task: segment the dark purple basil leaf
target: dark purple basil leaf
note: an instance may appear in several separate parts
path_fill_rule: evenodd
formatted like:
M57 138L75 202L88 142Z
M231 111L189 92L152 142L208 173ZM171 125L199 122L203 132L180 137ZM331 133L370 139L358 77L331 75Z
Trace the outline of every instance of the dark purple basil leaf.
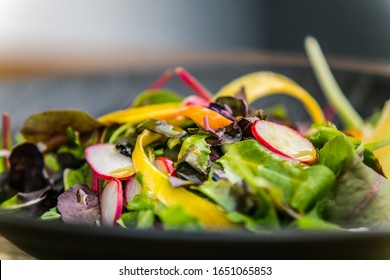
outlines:
M214 111L217 112L228 119L233 121L237 119L236 118L233 113L233 112L229 106L217 103L210 103L209 108Z
M238 127L240 127L242 134L242 140L253 138L253 135L251 130L253 123L260 119L257 117L246 117L244 118L240 118L237 122Z
M222 110L226 111L228 113L232 116L236 118L239 117L244 117L248 116L248 104L244 99L240 99L232 97L221 97L217 98L214 104L216 103L217 104L222 105Z
M35 191L43 188L49 185L48 179L44 176L44 161L43 156L38 149L36 145L29 143L24 143L14 148L10 156L10 166L9 183L11 187L19 192L26 193Z
M251 128L253 124L259 118L255 117L244 117L234 121L229 125L219 130L214 132L208 131L209 136L205 139L210 145L215 146L220 146L224 144L231 144L246 139L253 138L252 131L251 133Z
M246 87L241 87L240 91L236 93L234 97L237 99L242 100L247 104L248 104L245 88Z
M63 221L66 223L78 224L95 225L99 224L100 218L100 214L99 199L98 192L90 190L86 185L77 184L69 189L58 197L58 201L57 208L61 215Z
M235 198L236 204L236 210L239 212L246 214L253 214L256 210L258 202L258 200L256 196L249 187L244 181L240 181L238 182L232 186L231 193L234 198Z

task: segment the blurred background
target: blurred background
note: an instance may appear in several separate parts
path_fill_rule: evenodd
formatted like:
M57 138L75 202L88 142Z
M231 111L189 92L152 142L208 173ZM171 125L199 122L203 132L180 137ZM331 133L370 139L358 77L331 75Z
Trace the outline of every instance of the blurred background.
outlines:
M303 38L309 34L317 37L325 51L330 54L364 57L376 60L390 59L390 0L361 1L351 0L298 0L294 1L272 0L116 0L109 1L96 0L0 0L0 58L29 57L65 57L77 54L88 56L122 52L177 50L271 50L295 52L303 52Z

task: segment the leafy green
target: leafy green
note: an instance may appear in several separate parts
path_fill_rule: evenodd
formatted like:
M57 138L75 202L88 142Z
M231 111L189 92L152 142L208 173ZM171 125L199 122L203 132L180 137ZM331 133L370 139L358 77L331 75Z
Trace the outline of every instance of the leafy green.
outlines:
M294 161L285 159L270 151L255 140L244 140L230 145L226 154L217 161L223 165L223 166L227 176L233 183L235 183L243 179L253 188L271 188L276 187L280 190L284 200L289 201L293 193L294 186L298 185L299 183L298 177L306 167Z
M234 184L227 180L221 179L217 181L208 180L204 183L198 187L193 187L193 189L199 191L215 202L224 209L229 212L236 211L246 214L253 213L258 204L258 200L256 196L244 182L238 182Z
M19 196L17 194L15 195L10 198L6 200L1 203L0 204L0 208L9 208L19 204L20 202Z
M382 167L371 150L370 145L363 145L359 139L349 136L348 136L336 128L322 125L318 125L313 128L307 137L317 149L320 149L320 162L331 168L337 176L340 174L341 169L347 166L351 160L351 145L354 150L354 154L358 153L360 148L363 147L363 162L380 174L383 174ZM325 150L321 151L325 145L329 146ZM341 162L341 157L344 157L345 162ZM336 165L340 165L338 171ZM338 142L342 147L337 146ZM336 138L335 142L331 141Z
M373 227L390 226L390 181L363 163L360 158L356 156L353 162L349 167L339 178L332 192L321 202L322 216L329 221L347 227Z
M123 136L124 139L130 138L128 137L135 132L135 129L133 124L130 124L126 123L113 130L108 140L108 143L115 143L120 140Z
M202 226L197 218L187 213L181 206L177 205L175 206L165 207L156 212L163 224L164 229L173 230L183 229L186 230L198 230L202 229Z
M27 141L34 143L38 143L40 142L45 144L48 151L50 151L59 147L68 141L68 129L69 127L78 132L81 138L90 137L94 131L102 126L102 124L85 112L77 110L50 110L40 113L34 114L27 118L21 130L24 137Z
M42 220L57 220L61 218L61 214L60 214L55 206L48 211L43 214L42 215L40 218Z
M176 102L180 102L182 101L182 97L176 93L172 91L165 89L157 89L153 90L148 90L141 93L135 98L133 102L132 107L138 107L155 104L170 103Z
M222 164L229 179L233 182L240 180L245 180L255 193L264 198L267 196L271 197L276 207L283 211L290 212L287 205L289 204L301 212L309 210L318 200L322 198L333 185L335 176L327 167L322 165L309 167L292 160L284 158L272 152L254 140L245 140L230 145L226 154L217 161Z
M135 228L137 224L138 220L138 212L126 212L121 215L121 216L116 222L121 226L124 228Z
M177 164L176 169L177 174L182 178L196 183L200 183L206 180L211 167L210 152L210 145L206 142L205 138L208 136L204 135L191 135L186 138L183 142L181 149L178 156L178 160Z
M126 206L129 211L149 210L154 208L157 202L157 201L154 196L153 197L150 193L142 192L141 193L136 195L132 201Z
M234 223L243 224L245 228L249 231L257 233L268 233L272 231L272 230L276 230L280 228L279 227L278 219L275 212L273 211L268 211L267 215L261 218L257 219L247 215L237 212L229 212L227 215L228 219Z
M295 221L294 220L293 226L297 227L298 229L309 230L333 231L342 231L343 229L339 226L335 224L325 221L318 213L318 207L315 207L311 212L306 215L302 216Z
M61 167L57 159L55 154L51 153L44 155L44 159L45 167L49 169L54 172L57 172L61 170Z
M72 169L68 168L64 170L63 174L64 190L65 191L77 184L81 184L90 185L92 180L92 171L88 164L84 164L81 168L77 169Z
M153 210L142 210L138 212L137 223L136 228L139 229L150 229L154 228L155 215L154 214Z
M347 139L345 135L340 135L330 140L320 149L319 154L319 162L325 165L331 169L337 177L342 173L341 172L345 170L345 168L349 167L353 160L355 155L354 147Z
M358 139L347 135L335 127L324 125L316 125L306 136L312 143L317 149L321 149L325 144L334 138L338 136L343 136L347 137L347 140L356 147L360 145L361 141Z
M231 191L233 184L226 180L221 180L217 181L207 181L198 187L193 188L200 191L204 194L210 198L223 208L228 211L234 211L236 208L236 203L235 198L231 195Z
M292 207L302 213L306 211L311 209L318 201L325 197L335 184L336 177L332 171L327 167L323 165L315 165L310 167L299 175L299 185L295 189L294 193L289 203Z

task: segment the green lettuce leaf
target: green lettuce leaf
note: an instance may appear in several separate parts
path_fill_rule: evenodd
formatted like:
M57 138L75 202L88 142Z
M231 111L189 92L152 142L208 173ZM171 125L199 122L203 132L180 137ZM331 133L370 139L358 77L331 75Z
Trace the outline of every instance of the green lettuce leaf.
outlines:
M166 89L157 89L153 90L148 90L141 93L135 98L133 102L132 107L138 107L155 104L170 103L177 102L177 103L182 101L182 97L178 94L170 90Z
M88 164L84 164L81 168L77 169L72 169L68 168L64 170L63 174L64 190L65 191L69 189L75 185L78 184L90 185L92 180L92 171Z
M281 210L287 210L289 204L300 212L308 211L319 200L333 187L335 177L332 171L324 165L312 166L310 167L280 156L272 152L254 140L244 140L230 145L226 154L217 161L222 164L229 179L234 183L240 180L245 180L255 193L258 193L263 199L265 195L272 198L273 203Z
M390 181L363 163L360 158L356 156L353 162L349 167L339 178L333 191L321 202L322 216L329 221L347 227L390 227Z
M43 220L57 220L61 219L61 215L58 211L56 207L53 207L48 211L41 215L40 219Z
M189 214L180 206L171 206L169 207L165 207L157 211L156 213L162 221L164 229L173 230L183 229L186 230L199 230L203 228L198 219L195 217Z
M324 165L328 167L334 172L336 176L339 176L346 168L350 166L353 160L355 155L355 151L353 145L348 141L344 135L340 135L328 141L319 152L319 162Z
M315 207L311 212L306 215L302 216L293 223L293 227L295 227L298 229L306 230L319 231L343 231L344 229L337 225L326 221L319 215L319 211L318 207Z
M206 141L206 135L191 135L184 140L179 153L178 157L178 161L176 167L176 171L179 177L191 181L195 183L200 183L206 180L210 170L211 166L210 153L211 153L210 146Z

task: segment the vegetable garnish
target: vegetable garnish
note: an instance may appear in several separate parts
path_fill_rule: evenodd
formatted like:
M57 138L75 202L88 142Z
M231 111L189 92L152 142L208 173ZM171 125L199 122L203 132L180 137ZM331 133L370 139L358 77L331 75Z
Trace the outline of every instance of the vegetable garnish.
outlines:
M387 102L381 112L379 120L374 128L369 122L365 122L359 114L353 107L346 97L337 83L333 75L317 40L310 36L305 39L305 46L308 57L318 81L324 93L330 104L336 111L336 112L340 117L349 133L355 135L363 140L364 143L370 145L376 142L378 143L382 143L381 149L373 152L381 164L384 172L388 176L390 176L390 128L389 124L390 120L390 107L389 102Z
M84 112L73 110L53 110L32 115L26 121L21 131L24 139L9 151L9 119L6 115L3 127L3 143L0 156L9 160L10 165L0 173L0 209L7 211L21 211L45 220L61 220L66 223L148 230L211 230L216 231L239 230L257 233L269 233L281 230L347 230L359 227L374 229L390 226L390 182L385 176L390 174L390 103L386 104L376 123L372 125L355 117L343 117L346 130L338 128L325 118L322 108L308 92L292 80L278 73L258 72L247 74L230 82L214 95L183 67L165 71L149 88L137 95L130 107L95 118ZM307 111L313 123L304 131L302 125L289 118L284 108L270 110L250 107L254 100L276 94L285 94L299 100ZM314 67L327 96L335 84L329 80L330 71L325 66L326 61L320 58L319 48L314 48ZM165 87L173 75L177 75L195 94L185 98ZM334 105L341 99L344 109L348 101L340 91L331 93L329 103L337 115L342 108ZM313 52L313 42L308 41L308 51Z
M234 80L223 87L219 91L216 95L217 98L223 96L233 96L239 92L241 88L245 89L246 96L249 104L253 102L257 99L276 94L284 94L296 98L301 101L306 108L314 123L320 123L325 121L324 115L321 108L315 99L304 89L290 79L283 75L271 72L258 72L245 75L239 78Z
M167 175L157 169L150 161L145 153L144 147L156 141L160 138L160 135L151 133L150 131L145 130L138 138L133 154L133 160L135 168L141 179L141 184L145 192L149 191L160 201L165 205L168 206L180 205L186 212L199 220L205 227L210 228L226 227L231 224L222 210L218 206L199 196L182 188L172 188L169 182Z
M112 144L96 144L92 145L85 149L85 156L86 160L94 172L99 178L107 180L114 178L125 180L135 173L133 165L131 158L131 154L126 154L123 148L121 151L121 144L116 145Z
M264 120L260 120L256 121L252 127L252 131L256 139L260 141L263 145L267 147L271 150L277 153L300 161L307 164L314 164L317 159L317 153L315 148L311 142L298 132L286 126Z

